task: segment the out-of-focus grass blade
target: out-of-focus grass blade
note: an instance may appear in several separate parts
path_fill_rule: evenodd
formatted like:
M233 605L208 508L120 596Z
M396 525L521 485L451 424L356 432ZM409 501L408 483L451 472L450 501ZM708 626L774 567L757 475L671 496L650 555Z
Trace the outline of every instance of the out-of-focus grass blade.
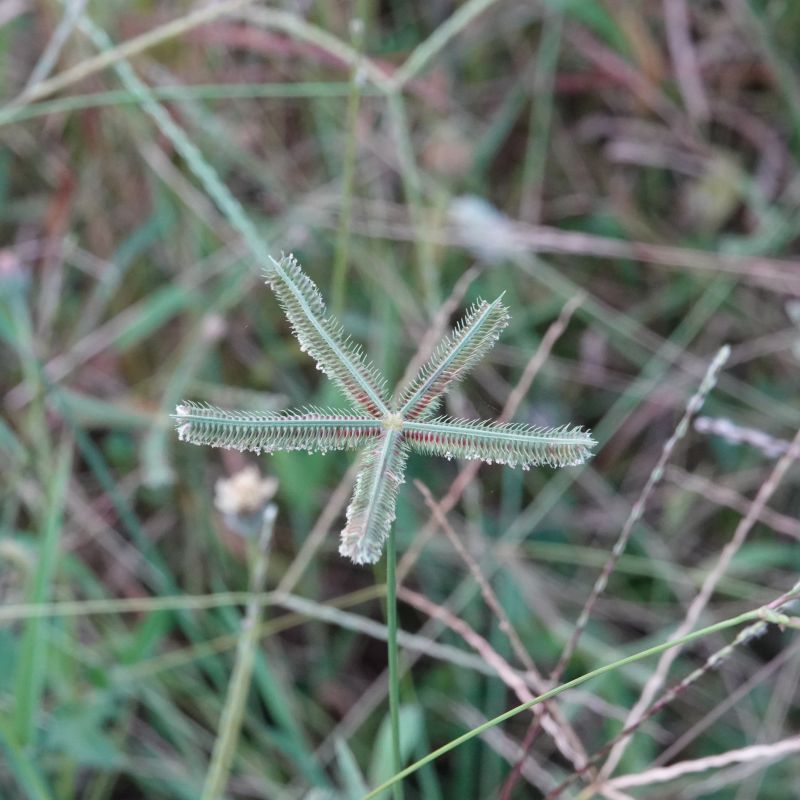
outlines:
M154 290L149 297L142 301L139 307L139 312L129 326L118 335L114 344L115 349L120 352L124 352L146 338L177 314L192 306L196 299L194 293L185 287L170 285L163 288Z
M163 100L183 101L192 100L216 100L277 98L282 99L296 98L300 99L321 97L342 98L348 95L350 83L325 81L301 83L232 84L228 83L185 86L155 86L150 89L156 97ZM0 126L51 114L64 113L108 106L117 106L140 103L139 98L127 90L122 89L67 96L19 107L5 108L0 114ZM365 94L373 95L378 92L374 87L366 86L360 90ZM3 156L0 152L0 162Z
M10 166L12 161L11 150L4 148L0 153L0 209L7 206L10 181Z
M185 343L169 378L161 399L161 414L153 421L141 448L141 458L145 485L156 487L173 483L175 473L169 459L169 445L175 438L169 415L181 399L187 396L189 384L202 367L208 353L222 334L224 328L222 317L210 311L195 323L193 333L185 339ZM210 309L216 309L216 302Z
M45 682L46 656L46 619L34 616L25 623L16 675L15 697L16 701L14 725L16 743L21 746L28 745L33 740L36 718ZM26 600L31 603L41 603L46 601L53 584L58 555L62 523L62 516L72 460L72 447L71 443L62 445L58 452L47 493L47 508L43 510L40 538L36 568Z
M629 48L624 31L620 25L618 17L604 8L601 4L580 2L582 0L548 0L547 4L555 11L560 11L579 21L598 34L618 51L627 55Z
M99 429L106 430L110 428L127 430L147 427L153 423L154 415L123 400L107 400L70 389L64 388L59 390L59 398L62 406L66 408L75 424L85 429ZM3 441L2 430L0 430L0 447Z
M753 577L766 570L782 569L795 571L800 571L800 549L795 542L775 540L776 541L755 541L746 543L734 557L728 571L728 575L733 578L740 576Z
M114 737L109 734L121 709L120 698L112 692L100 692L91 695L87 698L81 697L59 704L48 721L45 749L49 752L55 752L83 768L97 768L106 770L123 768L125 761L125 755Z
M100 450L83 429L77 426L66 408L61 402L61 391L51 386L52 392L58 403L58 407L70 429L83 458L96 477L100 486L109 496L123 528L139 549L147 561L149 574L143 576L152 588L166 593L181 592L172 574L151 541L144 532L134 510L119 489L111 472Z
M298 722L298 717L289 700L292 696L290 688L281 678L270 665L262 649L257 649L253 666L252 687L256 691L275 722L275 734L281 742L281 749L295 762L311 784L324 787L330 783L313 755L313 750L305 740L304 732ZM235 630L239 620L232 608L221 608L218 613L224 617L230 630Z
M369 789L354 756L344 740L338 737L335 741L336 757L346 800L358 800L368 793Z
M83 305L83 312L75 327L74 340L81 338L97 326L107 304L136 260L141 255L152 245L165 238L175 223L176 217L169 203L160 201L161 193L155 195L156 207L152 214L123 241L114 253L108 268L103 271L93 290Z
M12 460L23 461L26 457L26 450L15 434L2 418L0 418L0 450L12 458Z
M390 778L394 773L391 738L391 721L388 714L381 724L376 740L368 773L370 787L380 785ZM400 707L399 716L401 760L405 764L415 750L421 735L423 722L420 709L416 706L407 705ZM388 791L385 796L390 796Z
M19 797L24 797L28 800L51 800L53 796L50 792L45 781L38 768L31 758L8 737L5 731L0 728L0 753L3 761L23 792Z

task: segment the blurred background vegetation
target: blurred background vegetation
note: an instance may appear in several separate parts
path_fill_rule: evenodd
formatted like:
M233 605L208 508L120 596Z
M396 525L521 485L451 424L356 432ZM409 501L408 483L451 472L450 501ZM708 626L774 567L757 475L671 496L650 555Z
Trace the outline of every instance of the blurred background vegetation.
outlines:
M675 630L800 424L800 212L800 4L781 0L382 2L212 3L3 1L0 10L0 523L0 798L200 798L231 672L249 574L244 543L214 504L214 482L253 464L280 483L266 588L280 592L268 605L228 793L231 798L355 797L389 775L382 571L354 567L335 552L353 476L351 454L254 456L177 445L168 416L181 398L255 409L342 402L294 341L251 253L110 65L130 63L246 208L270 252L293 251L382 371L397 381L418 349L474 299L506 292L513 322L489 358L447 403L453 415L497 417L519 385L518 422L592 426L600 445L587 468L522 472L487 465L459 489L457 463L412 457L396 523L403 584L473 629L515 668L525 669L457 550L435 523L417 480L449 505L448 522L485 573L537 671L550 675L634 504L715 352L726 342L733 351L695 426L677 447L562 676L568 679L665 640ZM613 775L624 776L756 745L797 740L800 711L797 635L773 627L683 690L634 735ZM402 649L405 758L415 759L519 701L462 634L401 597L400 626L425 638ZM456 749L406 781L406 797L432 798L552 797L596 796L585 776L558 790L576 771L545 730L526 742L531 716L523 714ZM707 625L768 602L793 586L800 571L797 468L790 469L730 558L698 620ZM796 798L800 769L797 747L781 756L734 760L662 783L596 789L599 797ZM559 708L589 756L616 737L655 667L652 659L612 672L561 698ZM684 679L734 637L726 632L695 642L677 655L665 685ZM117 43L137 43L99 62L84 14ZM508 776L527 750L520 779Z

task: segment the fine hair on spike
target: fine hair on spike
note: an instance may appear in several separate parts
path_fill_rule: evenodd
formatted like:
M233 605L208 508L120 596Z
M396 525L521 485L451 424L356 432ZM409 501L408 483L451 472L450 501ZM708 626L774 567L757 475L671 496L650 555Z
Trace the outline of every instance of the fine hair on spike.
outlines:
M390 432L369 449L365 450L357 478L353 497L346 513L347 523L341 537L340 554L349 558L358 564L375 563L379 559L395 515L397 493L402 482L408 450L398 432Z
M367 358L362 348L352 342L336 319L327 313L324 301L316 285L302 270L293 255L283 256L279 262L273 261L265 272L265 278L272 289L289 321L302 351L307 352L317 363L318 368L335 382L353 404L374 415L387 413L386 380Z
M406 426L406 437L414 451L451 458L475 459L526 469L532 466L546 465L552 467L576 466L590 458L592 447L596 444L591 434L578 427L563 426L555 428L544 428L515 423L497 423L480 420L461 420L448 417L440 417L424 422L409 422Z
M451 335L444 338L434 351L430 359L423 367L419 374L402 392L397 403L401 415L410 420L425 418L433 414L443 395L454 384L465 376L492 348L510 319L507 308L501 303L502 296L491 304L480 300L471 307L466 315L458 324Z
M356 448L379 436L382 430L379 422L372 418L335 410L312 407L273 413L259 413L247 411L227 411L213 406L187 402L177 408L175 418L180 440L193 444L269 453L277 451L305 450L313 453Z

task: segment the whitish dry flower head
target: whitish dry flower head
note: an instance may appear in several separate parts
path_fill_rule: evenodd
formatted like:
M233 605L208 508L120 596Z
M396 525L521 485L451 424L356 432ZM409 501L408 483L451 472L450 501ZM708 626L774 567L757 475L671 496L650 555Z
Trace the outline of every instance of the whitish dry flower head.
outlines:
M226 515L239 516L248 516L260 512L277 491L278 483L277 479L273 477L262 477L258 469L250 464L230 477L217 480L215 487L215 495L214 504L218 511Z

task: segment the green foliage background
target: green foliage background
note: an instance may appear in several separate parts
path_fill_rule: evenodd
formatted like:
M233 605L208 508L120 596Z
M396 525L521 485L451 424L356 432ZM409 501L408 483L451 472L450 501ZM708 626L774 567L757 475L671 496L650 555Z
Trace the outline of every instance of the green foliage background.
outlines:
M256 4L248 15L217 18L135 53L130 62L248 211L269 251L293 251L391 382L398 379L446 300L453 299L449 321L474 299L506 293L513 321L490 357L450 400L448 412L496 417L566 301L584 296L514 418L532 424L584 423L601 443L585 470L520 472L484 466L448 519L479 562L540 671L550 673L645 481L716 350L730 342L733 356L701 412L788 442L800 425L798 295L800 88L796 47L800 16L792 3L691 3L685 28L659 3L499 2L470 18L448 2ZM335 553L351 479L351 455L289 453L267 458L177 446L167 415L183 396L238 408L341 404L299 348L239 235L201 189L184 161L107 68L15 102L60 25L61 6L10 2L0 37L0 295L0 798L199 798L234 658L247 575L244 545L213 507L214 481L252 462L281 481L267 585L292 594L269 605L229 790L237 798L353 797L390 775L384 644L367 625L382 622L381 573L354 567ZM757 446L691 430L678 449L593 614L565 677L573 677L668 638L776 460ZM633 738L616 775L788 738L798 729L796 634L773 628L680 694ZM401 603L400 626L470 654L466 664L418 653L402 684L404 749L411 761L518 701L457 634ZM798 473L791 469L719 584L701 621L712 623L769 601L794 584L800 571ZM524 714L493 735L466 743L407 782L408 798L496 798L530 724ZM409 571L404 583L467 622L516 667L508 642L446 536L437 531ZM638 797L792 798L799 779L796 756L730 767L631 792ZM649 661L609 673L561 701L589 754L613 739L653 668ZM442 499L458 473L458 464L412 457L396 523L400 555L413 550L430 516L415 478ZM118 43L190 14L188 5L137 1L86 5L93 19ZM530 750L545 777L520 779L512 797L540 797L572 772L542 733ZM417 64L401 92L391 93L341 59L356 15L364 19L363 51L386 81ZM52 75L85 68L97 51L79 29L63 41ZM667 682L682 679L731 638L722 634L684 649ZM483 199L461 226L452 211L465 195ZM42 614L21 605L56 603Z

